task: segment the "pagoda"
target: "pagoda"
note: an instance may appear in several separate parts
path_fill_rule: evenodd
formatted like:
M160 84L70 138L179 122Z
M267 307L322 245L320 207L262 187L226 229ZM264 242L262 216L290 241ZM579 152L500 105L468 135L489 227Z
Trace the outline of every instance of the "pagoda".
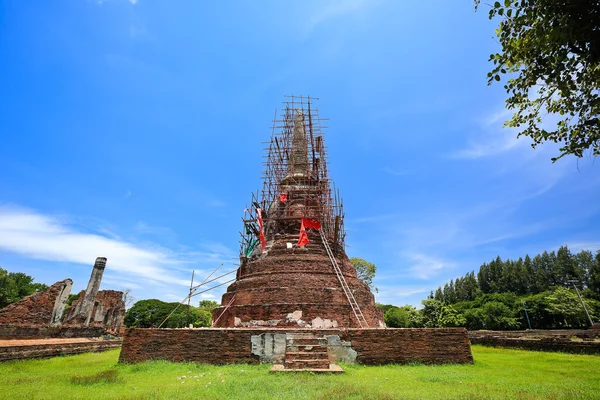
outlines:
M344 213L341 199L328 175L323 119L319 117L314 98L301 96L289 96L286 100L280 114L274 119L271 139L268 143L262 191L252 195L252 200L244 212L240 251L240 263L235 280L223 295L221 305L213 311L214 327L329 328L383 328L383 313L376 306L369 286L360 280L345 251Z

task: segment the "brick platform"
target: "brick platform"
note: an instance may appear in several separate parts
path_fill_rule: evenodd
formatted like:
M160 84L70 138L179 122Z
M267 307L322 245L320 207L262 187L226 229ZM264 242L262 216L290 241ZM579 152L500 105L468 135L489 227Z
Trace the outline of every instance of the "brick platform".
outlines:
M95 352L104 351L120 347L122 342L121 339L106 340L98 338L94 339L77 338L75 339L55 339L33 340L0 340L0 361L18 360L25 359L51 357L66 355L78 354L88 352Z
M600 354L600 332L596 329L590 329L586 330L540 330L518 331L470 331L468 334L472 344L477 344L496 347L543 351L553 351L580 354L590 354L595 355Z
M282 334L282 329L253 329L249 328L225 329L145 329L134 328L126 330L119 362L140 362L153 359L165 359L173 361L190 361L210 364L259 363L259 358L252 353L252 337L267 333ZM350 343L351 349L356 352L355 363L368 365L395 364L418 362L429 364L452 363L473 363L467 331L462 328L440 329L312 329L308 330L296 329L285 330L285 333L305 333L324 336L337 335L342 340ZM329 358L333 363L337 360Z

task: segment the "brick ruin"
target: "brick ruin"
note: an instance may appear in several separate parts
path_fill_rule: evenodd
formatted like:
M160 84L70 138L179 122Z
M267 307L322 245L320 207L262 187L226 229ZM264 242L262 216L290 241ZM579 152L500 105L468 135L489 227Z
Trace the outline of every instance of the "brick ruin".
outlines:
M123 292L119 291L109 290L98 291L106 264L106 258L98 257L96 261L86 290L80 292L79 297L73 301L64 321L68 325L78 324L86 326L98 326L103 327L106 331L114 334L118 334L122 328L125 315L125 305L123 299Z
M293 97L287 102L280 119L274 121L272 138L269 144L262 192L252 196L251 205L245 208L240 253L240 266L222 298L221 306L213 310L213 327L209 329L127 329L124 336L120 362L138 362L154 359L201 362L214 364L267 362L274 364L272 371L297 371L342 372L336 362L372 364L391 364L412 362L435 363L473 363L472 355L466 329L388 329L383 322L383 311L377 308L369 286L359 279L345 252L344 214L342 201L328 176L325 147L318 113L310 97ZM198 286L190 289L190 298Z
M95 262L87 289L81 292L79 298L74 301L66 312L68 299L73 283L72 279L65 279L54 284L45 291L32 294L0 310L0 338L13 337L47 337L98 336L105 333L119 334L122 327L125 313L125 306L122 292L111 290L98 291L106 263L106 258L98 257Z
M264 183L261 196L253 196L252 206L246 208L242 237L240 263L235 282L229 286L222 298L222 306L212 312L217 327L247 327L266 326L278 328L302 327L311 328L336 328L340 327L373 328L383 327L383 312L375 306L374 297L367 284L359 279L345 252L343 223L344 217L342 203L328 175L325 145L317 109L312 106L310 98L292 98L281 115L282 119L273 123L282 129L273 134L268 151Z
M45 291L32 294L16 302L11 304L0 310L0 324L7 324L29 326L53 326L61 323L73 282L70 278L55 283Z

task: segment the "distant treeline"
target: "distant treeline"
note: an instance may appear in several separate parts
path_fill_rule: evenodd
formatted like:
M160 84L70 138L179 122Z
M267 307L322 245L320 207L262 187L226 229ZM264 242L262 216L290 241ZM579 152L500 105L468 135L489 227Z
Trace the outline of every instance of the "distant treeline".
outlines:
M587 296L600 300L600 250L594 256L591 251L584 250L576 254L572 254L567 246L563 246L555 253L545 251L532 258L528 255L517 260L502 260L498 257L492 261L481 265L476 276L474 271L469 273L438 288L429 296L446 303L452 304L462 301L474 301L480 294L503 293L513 293L517 295L532 295L545 292L555 287L563 287L572 286L569 281L576 280L580 289L584 289Z
M499 257L492 261L481 265L478 272L473 271L447 283L433 292L422 302L423 308L418 310L410 306L399 307L388 305L379 305L385 312L386 324L391 327L453 327L464 326L471 330L484 329L498 330L531 328L536 329L584 328L590 325L573 285L577 285L592 321L597 322L600 315L600 250L595 254L586 250L573 255L567 246L561 246L557 252L544 252L532 258L527 255L516 260L503 260Z

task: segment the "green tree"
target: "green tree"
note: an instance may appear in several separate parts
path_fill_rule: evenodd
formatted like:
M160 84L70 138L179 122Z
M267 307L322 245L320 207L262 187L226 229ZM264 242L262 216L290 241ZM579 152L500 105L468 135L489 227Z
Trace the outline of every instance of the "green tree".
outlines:
M210 311L214 309L215 308L219 307L219 303L217 301L209 300L201 300L199 303L199 308L202 309Z
M464 316L451 305L447 305L442 308L439 317L439 327L464 327L466 324L466 320Z
M599 1L579 0L504 0L493 2L489 12L489 19L500 18L500 23L496 31L502 51L489 56L494 65L488 76L488 83L501 80L502 75L510 76L504 87L508 95L506 102L507 109L516 111L505 126L523 128L518 135L531 137L534 147L546 141L561 143L560 154L552 158L553 162L568 154L580 157L590 148L595 156L600 155L600 94L600 5ZM558 122L550 125L546 114L557 117ZM481 0L475 0L476 8Z
M368 285L371 290L379 291L373 284L372 281L376 273L376 265L363 259L354 257L349 259L352 264L356 270L358 278Z
M413 328L421 326L421 316L419 312L413 307L409 305L405 305L407 306L399 307L393 306L387 309L384 315L384 320L387 327L398 328Z
M590 270L588 272L588 287L597 299L600 299L600 250L598 250L594 258L594 263L590 266Z
M494 301L483 304L481 308L481 315L483 318L484 329L493 330L502 330L519 329L520 324L511 309L503 303Z
M176 302L165 302L155 299L141 300L137 302L126 312L125 319L125 325L129 327L148 328L157 327L171 314L171 315L163 325L164 328L179 328L186 327L187 315L188 306L184 304L180 305ZM212 319L209 311L200 309L194 307L190 307L189 322L195 326L210 326Z
M440 327L440 320L439 322L440 315L444 306L442 302L435 299L422 300L423 309L421 309L422 321L423 326L427 328L433 328Z
M0 267L0 309L27 296L39 291L43 291L48 289L47 285L39 283L34 283L34 278L22 272L8 272Z

